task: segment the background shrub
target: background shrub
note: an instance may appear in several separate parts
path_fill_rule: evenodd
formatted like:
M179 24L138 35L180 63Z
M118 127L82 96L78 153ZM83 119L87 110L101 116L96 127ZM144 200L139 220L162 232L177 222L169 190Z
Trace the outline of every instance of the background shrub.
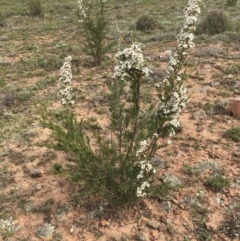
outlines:
M238 0L227 0L226 5L229 6L236 6Z
M198 25L197 28L196 33L199 34L206 34L213 35L221 33L229 29L230 28L230 24L229 19L225 12L221 10L215 10L210 10Z
M151 16L147 15L143 15L139 17L136 23L136 29L142 31L148 31L153 30L157 28L157 24L155 20Z
M232 140L236 142L240 142L240 127L232 127L232 128L226 131L223 136L228 139Z
M5 26L6 22L6 17L0 10L0 26Z
M43 11L41 1L39 0L30 0L28 1L28 5L29 15L32 16L39 16L43 15Z

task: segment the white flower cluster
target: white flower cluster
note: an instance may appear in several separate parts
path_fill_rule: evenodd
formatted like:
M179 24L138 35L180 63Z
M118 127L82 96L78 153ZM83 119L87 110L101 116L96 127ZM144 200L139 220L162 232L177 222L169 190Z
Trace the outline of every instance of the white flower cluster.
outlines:
M139 43L133 43L130 48L126 48L122 51L118 52L115 56L119 63L115 68L115 72L114 77L121 78L119 79L125 80L132 77L131 74L132 74L136 71L137 72L142 76L146 76L147 78L151 72L151 70L146 67L145 68L144 59L141 48L143 45Z
M73 105L74 103L73 99L72 98L71 91L72 89L70 85L71 85L72 79L71 62L72 58L73 57L69 56L64 59L64 63L62 67L61 66L60 74L61 78L60 76L58 87L61 89L58 91L58 95L61 96L61 104L64 106L69 105Z
M147 195L145 191L144 193L145 188L149 187L151 185L147 182L145 180L139 188L138 186L136 193L137 197L145 197Z
M157 173L156 172L155 168L148 162L148 161L144 160L139 162L139 167L140 165L141 170L137 177L137 179L141 179L144 178L144 174L148 174L152 171L153 174Z
M91 0L78 0L78 4L79 12L80 17L79 22L83 22L87 17L88 12L89 8L89 7L91 4Z
M150 172L151 173L155 174L156 172L155 168L146 160L144 160L139 162L139 165L141 169L140 172L137 177L138 181L140 179L144 179L147 174L148 176ZM150 187L150 185L147 181L143 181L140 187L137 187L136 193L137 197L144 197L148 194L145 191L146 188Z
M196 25L197 17L200 12L200 6L201 0L189 0L188 5L185 10L185 23L177 37L178 43L177 49L170 58L170 60L166 71L167 75L163 81L162 81L169 93L164 93L160 100L159 108L159 115L163 116L167 119L171 119L169 123L172 127L172 132L171 130L170 136L175 134L174 127L179 127L178 115L182 110L185 106L188 99L186 95L186 88L183 83L182 75L179 73L186 58L187 54L187 49L194 47L194 42L193 44L194 37L193 33L196 28L195 25ZM161 86L160 84L156 84L156 87Z
M141 154L141 156L145 154L144 153L147 149L149 145L148 144L146 140L142 141L140 143L140 148L141 149L137 150L136 155L138 158Z
M140 168L140 171L136 178L139 180L143 179L143 180L151 173L155 174L156 172L155 168L147 160L143 160L138 163L138 164ZM145 197L147 194L143 191L147 188L151 186L150 185L148 182L144 181L143 181L140 187L137 187L136 193L137 197ZM141 149L137 150L136 155L138 157L146 157L145 152L149 146L149 145L146 140L140 142L140 148Z

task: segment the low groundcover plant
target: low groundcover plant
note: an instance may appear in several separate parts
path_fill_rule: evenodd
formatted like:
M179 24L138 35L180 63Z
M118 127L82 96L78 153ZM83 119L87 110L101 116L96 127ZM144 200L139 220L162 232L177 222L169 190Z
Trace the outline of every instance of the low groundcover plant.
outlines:
M165 78L155 85L160 103L145 104L141 97L141 91L146 79L152 71L146 67L142 51L143 44L133 43L130 47L118 52L116 56L118 63L115 68L113 80L108 82L109 93L109 108L110 114L109 134L111 138L102 136L94 130L90 136L89 131L85 129L84 121L77 122L73 109L70 84L72 79L70 57L67 57L61 70L60 87L63 89L58 92L62 97L61 102L64 107L58 116L52 114L48 111L43 112L42 119L44 126L50 128L55 142L54 147L74 155L76 164L67 172L72 180L85 187L88 193L96 194L110 204L127 205L134 204L140 198L148 196L158 196L162 184L158 184L155 178L156 169L152 163L152 159L159 148L168 144L162 140L161 146L158 142L159 138L171 137L179 126L178 116L186 104L188 98L186 94L185 75L181 70L187 55L187 50L194 46L193 41L197 17L200 12L200 0L190 0L185 12L186 20L177 38L178 42L178 47L171 57L167 69ZM93 141L98 143L98 148L92 148Z

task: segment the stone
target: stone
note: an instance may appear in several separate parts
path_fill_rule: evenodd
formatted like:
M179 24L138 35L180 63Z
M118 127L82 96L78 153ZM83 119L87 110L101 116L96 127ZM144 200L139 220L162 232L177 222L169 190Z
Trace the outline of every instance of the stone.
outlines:
M168 213L170 213L171 209L171 205L170 201L164 201L166 202L162 202L162 210L163 210Z
M146 235L143 233L137 233L136 236L136 240L141 241L147 241Z
M40 227L39 227L37 231L35 236L44 240L51 240L52 238L52 237L54 230L54 226L49 225L51 224L45 223Z
M207 71L205 70L200 70L196 71L196 74L199 75L206 75L207 73Z
M240 176L236 176L234 179L235 184L236 182L236 186L239 190L240 188Z
M41 190L41 185L39 184L38 183L35 187L37 191Z
M181 183L181 180L172 174L170 173L166 173L164 174L162 179L164 183L169 183L174 187L180 185L181 185L182 181Z
M159 221L155 220L150 220L148 224L151 228L156 229L158 229L160 227L161 223Z
M35 206L33 202L31 201L27 203L26 203L24 207L24 208L26 212L27 213L32 212L35 208Z
M194 167L196 171L197 172L201 173L207 170L211 170L215 172L218 171L219 171L219 167L217 163L208 161L204 161Z
M160 168L165 168L166 165L165 164L158 156L154 156L151 160L151 162L155 165Z
M162 223L163 221L163 223L167 224L167 218L165 216L161 216L160 219Z
M229 100L229 108L231 112L232 112L234 116L239 117L240 115L240 98L232 98L230 99Z
M151 235L155 238L157 238L159 234L160 233L156 230L151 230Z
M159 241L166 241L166 239L164 235L162 234L160 234L158 238Z
M214 87L220 84L220 82L211 82L211 86Z
M233 156L238 157L240 157L240 151L235 151L234 153L233 151Z
M214 66L216 68L222 70L223 66L221 63L215 63Z
M205 226L206 224L206 229L210 231L215 232L218 230L218 227L215 223L211 222L206 222Z
M142 214L143 216L149 219L152 217L152 212L148 210L144 210Z
M101 223L100 221L102 227L108 227L110 225L108 221L104 219L102 221L101 219Z
M160 232L164 232L168 230L166 229L168 229L166 224L162 223L161 222L159 229Z
M204 110L200 110L200 111L193 112L192 117L193 115L193 119L198 120L205 120L206 118L206 114Z
M160 60L163 61L168 61L169 60L171 55L172 55L172 50L166 50L162 52L161 51L159 58L160 56Z
M33 178L41 177L42 175L42 173L38 170L40 169L35 168L31 168L29 172L29 175Z

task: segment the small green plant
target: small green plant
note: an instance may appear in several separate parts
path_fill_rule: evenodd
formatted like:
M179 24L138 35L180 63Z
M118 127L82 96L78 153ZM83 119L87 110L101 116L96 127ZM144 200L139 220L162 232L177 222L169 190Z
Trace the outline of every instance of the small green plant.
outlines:
M52 168L53 173L56 174L62 173L63 169L62 171L62 165L61 165L57 163L55 163Z
M215 10L210 10L198 25L197 28L196 33L199 34L204 34L213 35L221 33L229 29L230 27L230 22L227 14L222 10L218 10L214 9Z
M184 164L182 170L183 168L183 172L191 176L199 174L197 171L196 169L195 171L195 168L188 165Z
M78 13L79 21L84 30L85 40L83 51L87 54L93 57L95 62L97 66L100 66L103 58L106 53L115 45L114 41L107 43L106 38L108 31L108 21L106 17L107 13L106 0L78 0Z
M236 142L240 142L240 127L233 127L231 128L225 132L223 136L228 139L232 140Z
M227 6L236 6L236 5L238 1L239 0L227 0L226 3Z
M240 73L240 63L236 63L229 65L225 70L224 68L224 73L227 75L232 74L236 74L236 75Z
M224 188L228 186L229 182L229 180L224 176L220 174L215 174L217 175L214 175L208 178L208 179L205 184L208 187L213 191L216 192L222 191Z
M29 15L32 16L42 16L43 14L43 10L41 2L41 0L28 0L28 7Z
M144 15L140 16L137 20L136 25L136 30L143 31L149 31L153 30L157 28L157 24L155 20L155 19L148 15Z
M199 215L206 216L206 215L209 211L207 207L203 207L198 205L196 205L193 207L192 214L194 216L198 214Z
M199 226L195 231L196 235L196 240L199 241L211 241L212 239L212 233L208 230L206 228L204 224L200 225Z

